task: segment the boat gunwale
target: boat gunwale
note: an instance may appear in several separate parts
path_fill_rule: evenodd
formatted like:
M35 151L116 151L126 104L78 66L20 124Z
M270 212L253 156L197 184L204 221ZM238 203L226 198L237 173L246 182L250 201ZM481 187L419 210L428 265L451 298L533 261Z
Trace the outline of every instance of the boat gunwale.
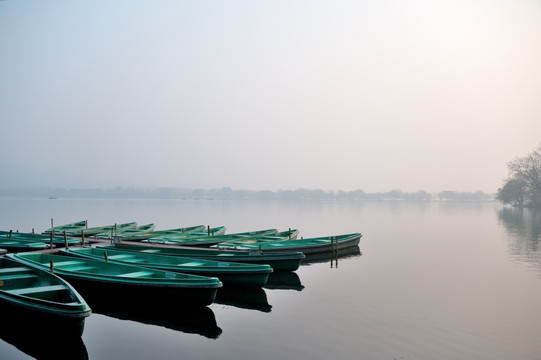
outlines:
M130 265L137 264L138 267L156 269L163 271L171 271L181 273L185 271L191 273L222 273L230 275L239 274L239 275L260 274L269 274L273 272L272 266L266 265L250 264L239 262L216 261L208 259L202 259L177 256L173 257L163 254L146 254L141 252L103 249L103 252L111 251L121 253L132 253L135 258L138 254L154 256L160 256L174 259L179 258L183 260L202 261L217 263L215 266L192 266L181 264L176 265L172 264L146 263L138 263L114 259L113 256L108 256L108 261L121 264L126 264ZM60 252L66 254L76 257L92 259L93 260L106 261L97 255L88 254L78 249L61 249ZM221 263L226 263L229 265L218 265ZM102 250L102 248L98 247L96 249ZM89 249L93 248L85 248L84 250Z
M332 236L291 240L280 240L269 242L265 242L250 244L230 246L224 243L225 247L221 247L220 244L215 245L215 249L230 250L258 250L264 253L267 252L278 252L295 251L302 252L305 254L311 254L321 252L332 251L336 248L341 249L358 246L362 235L361 233L350 233L352 234L347 234ZM319 241L323 244L313 244L314 241ZM332 242L333 238L338 240L337 244ZM289 244L300 244L297 246L286 246Z

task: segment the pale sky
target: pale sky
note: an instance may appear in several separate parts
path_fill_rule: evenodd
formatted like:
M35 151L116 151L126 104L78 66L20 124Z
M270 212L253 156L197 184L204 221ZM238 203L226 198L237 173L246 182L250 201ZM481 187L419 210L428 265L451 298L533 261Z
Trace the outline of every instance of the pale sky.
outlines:
M440 1L344 0L318 1L14 1L0 1L0 169L24 169L34 171L36 184L78 187L145 187L230 188L256 190L305 189L384 191L399 189L406 191L496 191L507 174L507 162L531 152L541 141L541 1L477 0Z

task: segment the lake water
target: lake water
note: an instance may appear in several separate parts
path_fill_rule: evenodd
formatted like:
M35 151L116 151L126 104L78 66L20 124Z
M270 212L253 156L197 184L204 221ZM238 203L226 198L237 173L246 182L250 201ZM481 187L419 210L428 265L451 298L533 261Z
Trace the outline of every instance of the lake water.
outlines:
M56 225L87 219L90 226L136 221L140 224L154 222L157 229L196 225L227 226L229 233L268 228L298 228L303 238L357 232L363 233L359 249L336 259L326 258L303 265L297 272L273 278L269 288L253 290L227 290L209 307L196 311L185 311L163 299L163 307L136 311L103 295L104 301L87 320L81 341L68 347L61 339L51 346L60 358L121 359L467 359L541 359L541 215L532 211L505 208L493 203L440 203L291 201L285 202L194 200L125 200L0 198L0 229L40 232L49 227L52 217ZM0 359L27 359L32 345L32 339L0 336Z

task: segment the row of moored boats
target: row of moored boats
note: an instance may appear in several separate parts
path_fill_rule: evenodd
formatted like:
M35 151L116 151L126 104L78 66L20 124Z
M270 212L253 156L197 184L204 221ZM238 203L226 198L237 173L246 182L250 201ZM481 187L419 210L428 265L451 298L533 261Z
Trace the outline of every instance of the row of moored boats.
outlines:
M361 233L303 239L298 237L300 231L289 229L283 232L273 229L227 234L224 226L212 228L204 225L165 230L154 230L154 224L138 226L135 222L108 226L88 227L86 221L52 227L40 234L5 231L0 231L0 251L7 254L0 258L0 302L23 311L33 310L43 316L50 316L82 333L85 318L92 312L84 299L85 294L100 294L124 301L139 301L151 297L185 305L211 305L222 285L260 287L265 286L270 274L276 271L296 271L306 255L337 251L358 246L361 237Z

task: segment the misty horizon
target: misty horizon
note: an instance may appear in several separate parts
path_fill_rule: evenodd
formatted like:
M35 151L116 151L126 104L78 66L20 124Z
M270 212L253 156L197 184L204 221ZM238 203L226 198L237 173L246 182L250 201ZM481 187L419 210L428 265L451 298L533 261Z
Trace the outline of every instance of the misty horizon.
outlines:
M347 193L362 192L368 194L382 194L394 192L402 192L406 194L413 194L423 192L430 194L436 194L446 192L452 192L466 194L482 193L486 195L492 195L497 191L486 192L479 189L463 191L459 191L454 189L442 189L434 191L427 191L423 189L418 189L414 191L409 191L398 188L370 192L360 188L350 190L340 189L321 189L300 187L292 189L251 189L233 188L225 186L211 188L174 186L140 186L116 185L100 187L81 184L80 178L72 174L67 176L67 181L57 181L51 182L47 181L47 174L57 173L54 171L37 171L20 167L11 167L7 165L0 166L8 170L0 180L0 197L3 192L9 192L14 191L19 193L23 193L28 190L35 190L49 192L57 190L64 191L112 191L123 190L140 192L165 190L169 189L185 191L204 191L208 192L219 191L234 191L255 193L272 192L272 193L306 191L310 191L323 192L327 194L340 193Z
M494 193L485 193L481 191L469 192L460 192L448 190L432 193L421 190L414 192L407 192L397 189L384 192L370 193L359 189L352 191L325 191L321 189L302 189L269 191L271 190L253 190L224 188L216 189L192 189L167 187L169 188L125 188L121 187L111 188L72 189L68 188L0 188L0 197L18 197L47 198L52 200L64 198L127 199L165 199L198 200L311 200L343 200L366 201L396 200L407 201L471 201L484 202L497 200Z

